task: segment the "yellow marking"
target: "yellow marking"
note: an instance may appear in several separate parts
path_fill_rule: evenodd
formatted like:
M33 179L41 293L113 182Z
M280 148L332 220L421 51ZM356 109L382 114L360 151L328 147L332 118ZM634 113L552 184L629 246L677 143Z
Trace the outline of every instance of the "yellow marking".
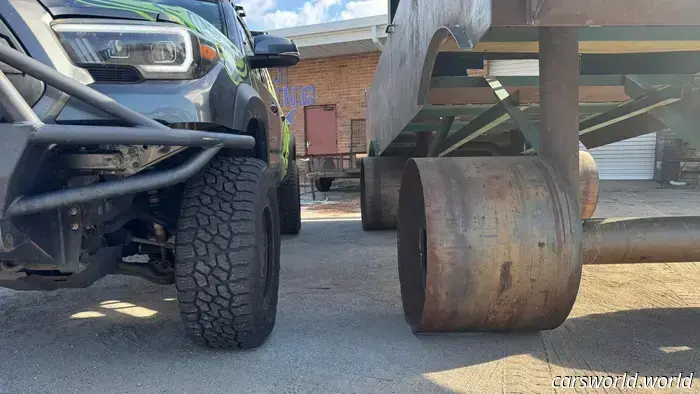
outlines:
M85 312L81 312L73 314L70 318L73 319L83 319L94 318L105 317L106 315L100 312L92 311L83 311Z

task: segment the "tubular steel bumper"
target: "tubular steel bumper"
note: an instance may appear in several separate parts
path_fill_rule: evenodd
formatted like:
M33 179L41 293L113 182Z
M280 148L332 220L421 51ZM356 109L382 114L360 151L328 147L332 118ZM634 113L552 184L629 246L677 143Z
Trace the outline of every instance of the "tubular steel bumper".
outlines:
M172 129L122 105L108 97L7 46L0 45L0 61L9 65L109 114L116 117L136 127L110 127L43 124L26 101L21 96L0 70L0 102L10 123L0 123L0 133L3 137L0 147L0 219L22 216L75 204L156 189L183 182L200 170L223 148L252 149L256 145L253 136L177 129ZM37 146L47 146L52 144L88 145L94 144L139 145L155 145L203 148L203 150L181 165L172 169L74 188L27 196L17 194L19 188L13 186L19 183L25 163L29 160L37 160Z

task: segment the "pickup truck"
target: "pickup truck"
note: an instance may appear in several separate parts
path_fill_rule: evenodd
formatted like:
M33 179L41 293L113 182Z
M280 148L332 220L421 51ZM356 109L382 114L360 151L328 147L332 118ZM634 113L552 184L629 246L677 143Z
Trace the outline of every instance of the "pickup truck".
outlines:
M0 286L18 290L48 290L87 287L108 274L133 275L164 285L176 284L180 311L188 336L207 347L250 348L262 345L274 327L278 296L281 234L298 234L301 228L299 190L294 137L279 104L267 67L292 67L300 61L296 45L288 39L248 30L243 8L226 0L0 0L0 132L4 133L0 159Z

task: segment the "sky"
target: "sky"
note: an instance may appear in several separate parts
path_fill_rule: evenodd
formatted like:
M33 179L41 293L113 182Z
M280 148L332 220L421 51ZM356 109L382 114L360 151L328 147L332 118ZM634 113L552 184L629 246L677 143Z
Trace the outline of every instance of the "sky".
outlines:
M387 14L387 0L239 0L235 2L243 6L247 15L246 21L251 29L266 30L298 26L377 15Z

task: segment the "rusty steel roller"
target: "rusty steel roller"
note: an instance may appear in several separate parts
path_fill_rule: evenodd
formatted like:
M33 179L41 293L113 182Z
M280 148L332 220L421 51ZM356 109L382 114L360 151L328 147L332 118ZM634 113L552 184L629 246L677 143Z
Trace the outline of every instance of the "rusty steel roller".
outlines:
M595 212L598 203L600 191L600 184L598 168L592 155L587 151L582 149L579 153L579 200L582 219L588 219L592 217Z
M398 264L402 299L405 316L414 332L497 331L554 329L566 319L574 303L581 278L582 256L582 229L579 206L551 165L537 157L491 157L487 158L426 158L409 160L403 174L399 202L398 225Z
M402 172L407 159L402 157L368 157L362 159L361 168L361 198L360 196L362 226L364 231L396 229L397 223L396 215L398 210L398 198Z

